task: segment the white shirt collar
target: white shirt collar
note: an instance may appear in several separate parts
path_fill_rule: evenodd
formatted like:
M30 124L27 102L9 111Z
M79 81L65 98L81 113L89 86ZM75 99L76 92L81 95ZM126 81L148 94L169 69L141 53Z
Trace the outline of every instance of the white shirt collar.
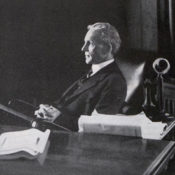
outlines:
M111 60L108 60L104 62L97 64L93 64L92 67L92 72L91 76L98 72L100 70L108 65L113 62L114 62L114 59L109 59Z

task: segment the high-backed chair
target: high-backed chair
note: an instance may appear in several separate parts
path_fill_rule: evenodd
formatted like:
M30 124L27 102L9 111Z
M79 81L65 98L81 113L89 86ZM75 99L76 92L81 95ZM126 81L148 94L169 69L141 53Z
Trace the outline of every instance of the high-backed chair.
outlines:
M163 103L164 112L169 113L171 115L175 115L175 81L163 81L162 85L162 89Z
M127 94L125 100L125 104L122 109L122 113L127 114L135 114L140 112L141 111L141 107L144 99L143 86L144 74L145 62L134 64L130 62L118 60L117 62L122 73L125 78L127 85Z

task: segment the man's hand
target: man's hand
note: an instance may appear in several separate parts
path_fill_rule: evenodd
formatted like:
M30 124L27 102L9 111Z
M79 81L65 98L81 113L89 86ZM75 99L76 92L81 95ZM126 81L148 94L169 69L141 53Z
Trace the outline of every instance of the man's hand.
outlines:
M46 120L51 122L55 122L54 121L61 113L58 109L54 107L49 105L41 104L39 107L39 109L35 111L35 116L36 114L37 118L42 118L40 119Z

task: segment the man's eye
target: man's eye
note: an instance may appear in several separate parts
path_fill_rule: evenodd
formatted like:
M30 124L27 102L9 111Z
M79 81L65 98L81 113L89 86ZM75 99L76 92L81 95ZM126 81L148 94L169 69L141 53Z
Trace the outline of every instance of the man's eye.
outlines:
M86 47L90 45L90 42L86 42L85 41L84 46L86 46Z
M95 46L94 42L90 42L90 44L91 46Z

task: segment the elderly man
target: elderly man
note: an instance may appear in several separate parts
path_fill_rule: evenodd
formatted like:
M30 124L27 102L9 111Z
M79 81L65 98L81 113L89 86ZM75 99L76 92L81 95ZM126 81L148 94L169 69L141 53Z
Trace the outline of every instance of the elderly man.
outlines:
M77 131L78 127L78 118L82 115L90 115L95 109L98 113L107 114L115 114L119 113L122 106L124 102L126 94L126 83L124 78L117 65L114 60L114 56L117 52L120 46L121 41L119 35L117 31L113 26L108 23L95 23L95 24L88 26L88 31L86 35L84 40L84 44L81 50L85 53L85 62L92 65L91 69L90 74L84 76L73 84L62 96L59 100L52 105L40 105L40 109L34 112L38 118L42 118L61 125L70 129L70 130Z

